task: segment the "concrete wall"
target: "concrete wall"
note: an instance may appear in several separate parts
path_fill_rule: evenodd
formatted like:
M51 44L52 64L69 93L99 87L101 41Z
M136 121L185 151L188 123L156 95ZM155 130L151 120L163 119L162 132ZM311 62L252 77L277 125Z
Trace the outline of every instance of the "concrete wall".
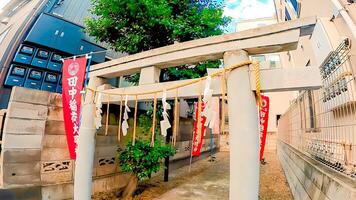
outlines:
M328 200L347 200L356 199L356 185L354 180L320 164L282 141L278 141L278 145L277 152L279 160L284 170L287 179L295 200L323 199Z
M3 140L1 156L1 176L0 180L2 188L14 191L19 199L65 199L72 198L73 194L74 160L69 158L63 121L61 94L15 87L11 96L4 127ZM116 153L118 146L116 136L117 130L110 128L108 136L103 136L104 132L99 130L96 137L96 149L93 176L93 193L116 189L124 186L127 180L128 175L120 173L117 163L116 157Z

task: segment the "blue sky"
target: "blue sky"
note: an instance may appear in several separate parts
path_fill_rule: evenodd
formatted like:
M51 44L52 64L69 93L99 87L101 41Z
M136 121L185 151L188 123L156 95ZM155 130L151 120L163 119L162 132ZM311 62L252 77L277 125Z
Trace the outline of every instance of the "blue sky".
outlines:
M275 10L273 0L225 0L225 6L224 15L229 16L233 18L232 22L227 28L226 32L234 32L235 30L236 22L243 20L250 19L260 18L273 16L275 14Z

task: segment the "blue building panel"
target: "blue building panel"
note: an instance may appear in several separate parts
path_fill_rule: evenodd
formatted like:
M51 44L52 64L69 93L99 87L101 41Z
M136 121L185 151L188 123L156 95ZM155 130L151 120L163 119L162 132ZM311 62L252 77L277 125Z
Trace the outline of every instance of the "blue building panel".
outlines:
M291 20L291 17L286 7L285 10L285 21L287 21Z
M297 13L298 13L299 7L298 9L298 4L297 0L287 0L291 2L292 6Z
M82 27L58 18L54 16L46 14L41 14L36 22L25 39L26 42L30 42L61 51L71 54L76 54L77 47L80 41L83 36Z

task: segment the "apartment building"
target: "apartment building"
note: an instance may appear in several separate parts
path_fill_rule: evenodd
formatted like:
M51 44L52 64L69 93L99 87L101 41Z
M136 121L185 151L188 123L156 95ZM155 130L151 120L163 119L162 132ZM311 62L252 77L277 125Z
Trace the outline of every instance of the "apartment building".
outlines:
M98 43L94 39L83 32L85 18L90 16L91 0L11 0L0 10L0 109L7 107L12 87L15 86L47 91L61 93L61 80L62 58L77 55L81 55L93 52L102 52L93 54L92 59L92 63L98 63L118 57L122 55L112 51L107 51L107 45Z
M279 129L279 136L284 143L288 144L323 164L355 179L356 167L356 83L355 79L356 67L356 3L352 0L275 0L277 17L279 22L317 15L318 22L314 29L313 35L302 37L299 42L297 50L281 53L282 66L302 67L316 66L320 68L320 73L323 83L323 87L315 91L300 91L298 96L281 119Z

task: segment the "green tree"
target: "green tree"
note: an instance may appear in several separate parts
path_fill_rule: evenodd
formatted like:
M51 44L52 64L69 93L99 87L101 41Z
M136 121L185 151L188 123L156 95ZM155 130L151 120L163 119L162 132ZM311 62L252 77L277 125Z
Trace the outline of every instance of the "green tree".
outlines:
M92 0L93 7L91 12L95 17L86 19L86 31L90 36L94 36L98 41L110 44L112 48L118 51L132 54L164 46L172 44L175 42L182 42L210 36L222 34L226 25L230 22L230 18L223 16L223 0ZM206 66L219 67L220 61L199 63L194 68L186 66L178 70L177 68L171 68L162 72L164 80L171 80L186 79L200 77L206 74ZM130 81L138 81L138 76L133 76Z
M118 154L119 163L122 171L130 173L133 175L129 180L129 182L125 188L122 195L123 199L127 199L132 196L137 187L138 182L146 179L150 177L152 173L158 172L161 168L163 163L163 159L168 156L173 156L176 152L174 148L169 145L165 145L162 141L156 140L154 147L151 148L150 141L144 140L136 140L134 147L130 140L127 144L125 150Z
M124 172L128 172L132 173L140 180L144 180L148 178L151 174L159 171L162 165L163 159L168 156L173 156L175 153L175 149L169 145L164 144L162 141L156 139L154 147L151 148L150 141L144 140L136 140L133 147L131 141L127 143L125 150L119 153L119 159L121 170Z

